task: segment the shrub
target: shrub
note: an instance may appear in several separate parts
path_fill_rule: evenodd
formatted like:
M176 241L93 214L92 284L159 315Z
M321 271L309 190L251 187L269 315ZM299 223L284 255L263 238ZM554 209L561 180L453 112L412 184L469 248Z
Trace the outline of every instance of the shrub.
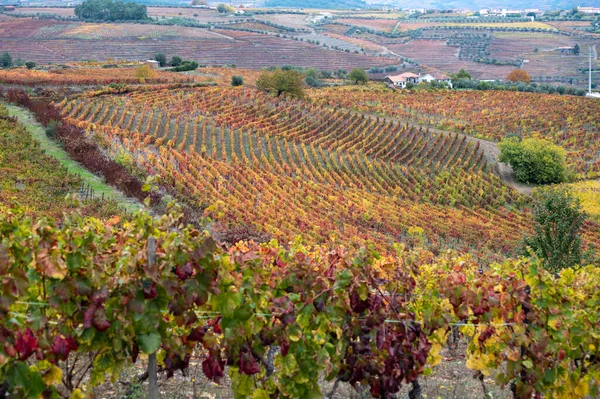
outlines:
M562 269L592 262L594 257L594 249L590 248L586 253L582 253L581 242L581 230L587 215L581 211L579 200L565 189L538 189L534 194L535 201L533 211L535 221L534 228L534 234L525 238L523 242L528 251L541 259L544 268L556 273Z
M167 63L166 57L163 53L159 53L155 55L154 59L160 63L158 64L162 67L164 67Z
M243 84L243 77L241 76L234 75L233 77L232 75L231 84L233 86L242 86Z
M140 82L144 83L146 78L147 79L153 77L156 75L154 70L149 66L149 65L145 64L140 66L135 69L136 76L140 81Z
M31 61L27 61L26 63L25 61L25 66L29 69L31 69L35 68L36 64L36 63Z
M194 61L183 61L183 63L171 69L171 71L176 72L192 71L198 68L198 63Z
M13 66L12 56L7 52L6 52L0 56L0 67L5 68L9 68Z
M220 13L231 13L235 12L235 8L229 5L221 3L217 5L217 11Z
M544 139L529 138L521 141L516 137L510 137L504 139L499 145L501 152L499 161L510 164L514 170L516 179L521 182L529 183L546 184L559 183L564 181L566 176L565 151L560 147Z
M307 76L304 81L309 87L317 88L323 86L323 83L318 79L313 76Z
M183 61L182 57L178 56L173 56L170 64L175 67L180 65L184 62Z
M55 120L49 122L45 129L46 136L50 138L55 138L56 133L56 129L58 122Z

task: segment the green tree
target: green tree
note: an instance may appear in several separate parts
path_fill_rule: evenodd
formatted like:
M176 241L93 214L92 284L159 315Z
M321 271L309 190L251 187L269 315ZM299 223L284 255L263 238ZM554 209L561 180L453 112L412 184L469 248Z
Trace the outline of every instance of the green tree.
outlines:
M321 87L323 84L319 78L320 77L320 73L314 68L310 68L305 71L304 70L305 77L304 81L308 86L313 87Z
M175 67L180 65L184 62L183 61L182 57L175 55L177 56L173 56L170 63L172 65L170 66L175 66Z
M145 5L134 3L136 2L128 2L108 0L84 0L82 3L76 6L74 11L76 16L83 19L106 20L112 21L123 20L142 20L147 19L147 10Z
M304 97L304 91L303 86L304 74L295 70L287 70L275 69L277 70L265 72L258 77L256 85L258 89L268 92L278 97L284 93L293 97L302 98Z
M234 75L231 80L231 86L242 86L244 82L243 83L243 78L242 76L238 76Z
M231 13L235 12L235 8L230 5L224 4L222 3L217 5L217 11L220 13Z
M574 55L579 55L580 51L580 48L578 44L574 44L576 45L574 46L572 51Z
M31 69L35 68L36 64L36 63L31 61L27 61L26 63L25 61L25 66L29 69Z
M507 137L499 145L501 153L498 161L510 164L514 170L516 179L521 182L543 184L562 183L566 178L565 150L549 141L542 139L530 138L520 141L518 137Z
M167 64L167 60L165 54L161 53L159 53L155 55L154 59L160 63L158 64L162 67L163 67Z
M360 68L354 68L350 73L348 76L349 80L350 80L355 84L365 84L369 81L367 74L365 70Z
M457 79L472 79L472 78L471 74L464 69L461 69L459 72L453 75L453 78Z
M0 67L5 68L9 68L13 66L12 56L7 52L6 52L0 56Z
M556 273L562 269L590 262L594 256L593 247L583 254L582 247L581 230L587 216L581 209L579 200L565 189L546 189L537 189L534 195L533 213L535 221L533 235L524 238L523 243L528 251L541 259L545 268Z

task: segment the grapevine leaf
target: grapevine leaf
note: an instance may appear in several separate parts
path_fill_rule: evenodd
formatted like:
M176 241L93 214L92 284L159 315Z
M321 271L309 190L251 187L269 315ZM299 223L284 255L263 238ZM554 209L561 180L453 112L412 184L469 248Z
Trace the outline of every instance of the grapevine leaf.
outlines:
M299 325L297 324L293 324L287 329L287 333L289 338L292 342L298 342L302 336L302 331Z
M24 393L22 396L28 399L36 399L39 397L46 387L39 372L28 367L26 363L22 362L18 362L8 369L7 378L11 388L11 390L18 390Z
M154 353L160 348L161 344L162 338L159 332L155 331L147 334L139 335L137 339L138 344L143 353L150 354Z
M270 397L267 391L266 391L262 389L256 389L252 394L251 399L269 399Z

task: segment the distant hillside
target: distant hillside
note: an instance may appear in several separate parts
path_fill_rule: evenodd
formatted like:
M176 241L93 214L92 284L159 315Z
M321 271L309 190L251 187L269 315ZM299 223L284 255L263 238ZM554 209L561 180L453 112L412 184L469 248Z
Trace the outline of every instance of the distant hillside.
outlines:
M576 0L536 0L532 1L520 0L424 0L405 0L401 1L395 0L373 0L368 3L384 4L390 6L406 8L429 8L446 9L467 8L475 10L483 8L501 8L514 9L537 8L543 10L571 9L581 3L582 6L593 6L592 2L579 2Z
M336 9L354 9L358 8L362 9L367 7L366 1L362 0L266 0L265 5L267 7L279 7L302 8Z

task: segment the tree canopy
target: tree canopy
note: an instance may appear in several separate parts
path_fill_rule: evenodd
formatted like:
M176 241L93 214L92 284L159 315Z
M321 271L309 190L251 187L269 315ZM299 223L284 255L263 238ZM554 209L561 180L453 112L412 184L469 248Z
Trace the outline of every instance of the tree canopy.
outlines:
M585 264L593 260L593 248L583 254L581 246L581 230L587 215L581 211L578 199L565 189L543 189L535 191L533 211L535 221L534 226L534 234L525 238L523 242L530 252L541 259L545 268L556 273L564 268Z
M506 79L509 81L515 82L519 82L530 83L531 79L527 72L522 69L516 69L512 71L511 71L507 77Z
M451 76L455 79L472 79L472 78L471 74L464 69L461 69L460 71L453 75Z
M354 68L347 77L355 84L365 84L369 81L368 76L364 69L358 68Z
M305 75L299 71L293 70L285 70L277 69L277 70L265 72L258 77L256 85L258 89L268 92L278 97L282 94L290 95L294 97L303 98L304 94L303 83Z
M217 9L219 13L231 13L235 12L235 8L230 5L224 4L222 3L217 5Z
M565 150L549 141L543 139L529 138L521 141L516 137L511 137L502 141L499 145L501 152L499 160L510 164L514 170L516 179L522 182L529 183L546 184L559 183L564 181L566 177L566 173Z
M147 19L147 10L145 5L139 4L132 2L128 2L109 0L86 0L75 7L75 15L80 18L86 19L114 21L123 20L140 20Z
M161 53L159 53L155 55L154 59L160 63L158 64L162 67L166 66L167 62L167 60L165 54Z
M5 68L9 68L13 66L12 56L7 52L3 53L5 54L0 55L0 67Z

